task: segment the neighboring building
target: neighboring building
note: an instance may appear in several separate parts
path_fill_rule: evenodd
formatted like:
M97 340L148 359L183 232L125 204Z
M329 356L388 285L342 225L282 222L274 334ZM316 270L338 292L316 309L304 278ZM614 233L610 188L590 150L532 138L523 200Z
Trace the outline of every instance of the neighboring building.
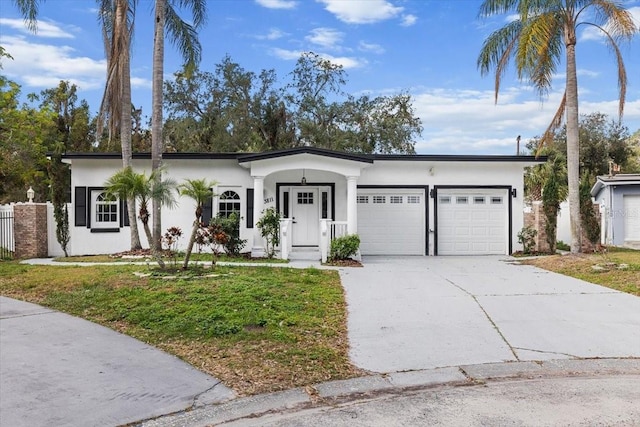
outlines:
M240 233L254 256L264 254L263 241L255 224L265 208L275 207L283 217L281 255L286 258L301 250L317 250L324 258L330 237L348 233L360 234L362 255L444 255L509 254L519 248L517 235L523 226L523 173L525 167L541 163L546 159L527 156L456 155L358 155L307 147L255 154L165 153L163 159L169 176L180 182L187 178L204 178L217 181L212 198L205 208L204 220L237 209L243 218ZM64 162L71 164L73 203L71 223L71 251L73 255L110 253L128 250L129 245L128 221L123 203L104 200L103 183L122 166L120 154L72 153L64 156ZM181 197L178 208L163 210L162 227L180 226L186 233L191 227L194 214L194 201ZM150 154L134 154L134 170L150 172Z
M618 174L609 176L598 176L596 182L591 191L592 195L601 208L601 243L606 245L623 246L640 249L640 174Z

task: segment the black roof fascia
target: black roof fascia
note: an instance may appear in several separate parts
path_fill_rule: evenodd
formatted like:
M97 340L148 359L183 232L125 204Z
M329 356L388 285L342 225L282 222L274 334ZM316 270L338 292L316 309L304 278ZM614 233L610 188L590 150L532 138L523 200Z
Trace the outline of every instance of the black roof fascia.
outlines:
M163 153L163 159L237 159L242 153L202 153L182 152L180 153ZM122 157L121 153L87 152L89 153L69 153L61 155L63 159L121 159ZM151 159L151 153L132 153L132 159Z
M453 162L532 162L543 163L547 161L547 156L513 155L422 155L418 154L414 155L392 154L373 154L369 156L374 160L410 161L430 161Z
M439 155L417 154L357 154L341 152L313 147L298 147L261 153L197 153L191 152L169 153L163 153L163 159L236 159L241 163L259 160L275 158L299 154L311 154L366 163L372 163L377 160L396 161L433 161L456 162L528 162L543 163L547 161L547 156L501 155ZM63 159L122 159L121 153L115 152L110 153L96 152L82 152L76 153L72 152L61 155ZM151 153L132 153L133 159L151 159Z
M279 150L261 153L254 153L240 154L237 159L240 163L288 156L300 154L310 154L341 159L366 163L373 163L373 159L368 155L341 152L330 150L313 147L298 147L289 149Z

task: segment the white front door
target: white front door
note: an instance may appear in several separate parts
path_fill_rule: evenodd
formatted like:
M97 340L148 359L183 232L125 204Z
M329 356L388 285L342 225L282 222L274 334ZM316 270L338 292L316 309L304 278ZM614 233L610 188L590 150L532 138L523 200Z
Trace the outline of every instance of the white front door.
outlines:
M292 213L293 227L292 246L317 246L319 243L319 211L318 188L293 188Z

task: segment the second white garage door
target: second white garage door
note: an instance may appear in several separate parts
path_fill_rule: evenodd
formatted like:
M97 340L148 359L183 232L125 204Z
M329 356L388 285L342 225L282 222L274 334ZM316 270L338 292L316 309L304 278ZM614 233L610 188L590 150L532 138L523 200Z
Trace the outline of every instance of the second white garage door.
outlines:
M439 189L437 194L437 255L474 255L507 254L508 250L508 193L506 189Z
M363 255L425 255L425 193L423 189L359 189L357 198L358 220L358 231L361 241L360 250Z
M625 215L624 220L624 225L625 229L624 234L624 238L626 242L636 242L640 241L640 195L625 195L623 198L623 203Z

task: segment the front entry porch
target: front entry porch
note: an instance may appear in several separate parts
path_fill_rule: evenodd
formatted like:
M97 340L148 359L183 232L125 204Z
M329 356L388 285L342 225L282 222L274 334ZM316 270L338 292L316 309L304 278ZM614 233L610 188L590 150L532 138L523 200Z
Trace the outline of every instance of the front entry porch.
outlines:
M246 156L239 163L249 169L254 182L253 189L253 216L254 232L252 248L252 256L257 257L264 256L264 243L260 230L256 225L267 208L275 208L282 218L280 226L280 258L287 259L297 256L312 256L325 262L329 252L331 238L357 233L357 182L362 170L373 162L370 159L305 147L295 151L277 152L266 155Z

